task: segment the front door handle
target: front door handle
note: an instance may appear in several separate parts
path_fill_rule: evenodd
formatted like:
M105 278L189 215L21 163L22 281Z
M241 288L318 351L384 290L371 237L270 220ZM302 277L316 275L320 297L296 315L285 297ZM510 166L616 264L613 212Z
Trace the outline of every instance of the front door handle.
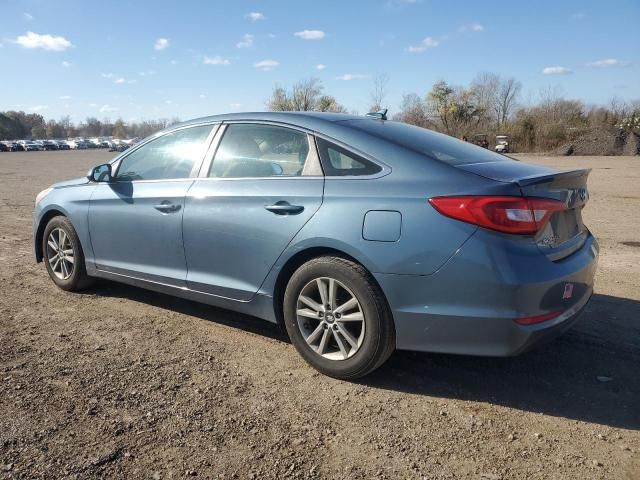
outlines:
M181 207L181 205L177 204L173 204L169 202L164 202L162 203L154 206L155 209L163 213L170 213L178 211Z
M279 201L272 205L265 205L265 209L275 214L281 215L285 215L296 214L301 213L304 209L304 207L300 205L292 205L285 201Z

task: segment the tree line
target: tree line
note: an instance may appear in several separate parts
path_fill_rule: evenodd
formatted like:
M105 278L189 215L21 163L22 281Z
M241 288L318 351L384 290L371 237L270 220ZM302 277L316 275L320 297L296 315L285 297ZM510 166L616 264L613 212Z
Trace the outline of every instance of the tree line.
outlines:
M606 105L587 105L579 100L565 98L559 89L551 87L542 89L536 99L522 102L522 84L517 79L486 72L477 75L468 86L457 86L441 80L432 85L424 94L410 93L403 95L399 109L391 116L395 120L442 132L455 137L472 139L479 134L488 135L489 141L499 134L509 135L512 144L520 151L546 151L556 148L569 140L594 129L610 129L614 127L640 130L640 101L629 102L614 98ZM346 112L346 108L339 104L334 97L325 94L320 79L309 79L297 83L289 90L281 86L276 86L266 104L268 109L274 111L302 111L306 110ZM373 78L370 94L368 110L372 112L387 108L391 111L387 102L389 79L387 75L379 75Z
M46 120L42 115L35 113L26 113L22 111L6 111L0 113L0 140L31 139L63 139L77 137L113 137L125 139L139 137L145 137L155 132L163 129L179 121L177 118L169 119L146 120L138 122L124 122L121 118L113 121L107 118L100 120L94 117L89 117L77 124L71 121L70 116L64 116L57 120L53 119Z
M442 132L460 138L465 137L470 139L479 134L486 134L490 141L498 134L510 135L511 144L519 151L548 151L588 131L599 129L624 128L640 131L640 101L626 101L614 98L606 105L587 105L579 100L566 98L559 89L550 87L541 90L535 99L522 100L522 85L517 79L486 72L477 75L468 86L455 86L441 79L422 94L410 93L403 95L398 109L388 116L396 120ZM129 122L89 117L75 125L68 116L46 120L41 114L19 111L0 112L0 139L57 139L61 138L111 136L122 138L144 137L178 122L177 118ZM333 96L326 93L322 83L317 77L296 82L290 89L280 85L275 86L266 102L266 108L271 111L312 111L346 113L348 109ZM389 76L377 75L372 81L367 111L392 110L387 103Z

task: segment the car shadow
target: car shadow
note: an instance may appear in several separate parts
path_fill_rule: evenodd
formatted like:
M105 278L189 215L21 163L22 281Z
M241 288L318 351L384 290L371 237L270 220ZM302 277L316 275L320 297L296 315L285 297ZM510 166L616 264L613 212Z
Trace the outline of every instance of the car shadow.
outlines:
M169 295L106 280L100 279L90 292L100 296L106 296L116 298L123 298L206 320L219 324L240 329L245 331L288 343L288 337L286 333L280 326L252 316Z
M396 351L385 365L357 383L376 388L432 397L481 402L619 428L640 430L640 377L638 370L640 359L640 301L595 294L586 308L582 319L571 329L556 339L518 357L492 358ZM96 295L124 298L236 328L284 342L289 342L286 333L278 326L254 317L171 296L107 281L100 281L93 291Z
M571 329L552 341L518 357L496 358L461 356L407 352L396 352L384 366L360 382L369 386L427 396L489 403L516 409L616 427L636 430L640 430L640 321L640 301L597 294L592 299L579 322Z

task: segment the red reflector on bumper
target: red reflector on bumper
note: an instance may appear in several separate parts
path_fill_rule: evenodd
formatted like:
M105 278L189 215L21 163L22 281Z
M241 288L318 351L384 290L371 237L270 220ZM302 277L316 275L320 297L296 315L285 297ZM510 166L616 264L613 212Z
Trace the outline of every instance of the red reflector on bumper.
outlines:
M563 313L560 311L555 311L557 312L552 312L541 315L535 316L525 317L514 319L515 322L521 325L531 325L541 323L555 318L561 315Z

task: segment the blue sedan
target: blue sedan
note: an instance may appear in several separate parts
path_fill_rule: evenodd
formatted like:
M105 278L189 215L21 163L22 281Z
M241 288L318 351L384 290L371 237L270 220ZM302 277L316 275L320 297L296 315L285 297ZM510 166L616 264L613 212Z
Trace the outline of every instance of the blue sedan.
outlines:
M54 284L67 291L86 289L95 278L103 278L163 292L242 312L285 326L294 347L311 366L328 375L345 379L361 378L381 365L395 349L493 356L515 355L571 326L592 295L598 252L597 242L582 221L582 211L588 201L587 170L562 171L526 164L432 131L387 120L383 114L372 118L337 114L281 112L222 115L193 120L155 134L78 179L56 184L37 195L34 222L35 259L43 261Z

